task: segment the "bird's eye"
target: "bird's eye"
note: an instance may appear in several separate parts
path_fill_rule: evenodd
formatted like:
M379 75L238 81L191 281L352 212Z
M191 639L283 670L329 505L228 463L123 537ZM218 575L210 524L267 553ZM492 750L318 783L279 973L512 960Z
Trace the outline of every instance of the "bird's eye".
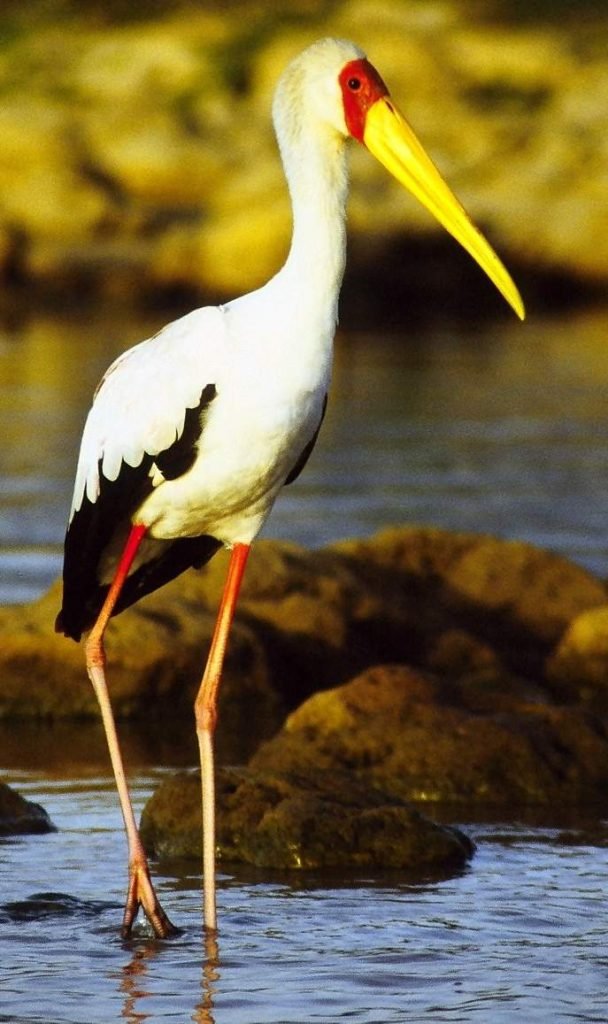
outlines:
M348 79L348 88L352 91L358 91L361 87L361 80L356 77L352 77Z

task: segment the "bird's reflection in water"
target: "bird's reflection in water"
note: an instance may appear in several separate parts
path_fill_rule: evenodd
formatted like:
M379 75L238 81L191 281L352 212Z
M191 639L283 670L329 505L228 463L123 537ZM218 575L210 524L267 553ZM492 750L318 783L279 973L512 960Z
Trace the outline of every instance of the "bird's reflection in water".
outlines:
M124 997L121 1018L129 1024L144 1024L152 1019L152 1015L141 1009L142 1000L150 998L152 994L146 982L152 961L157 957L162 947L157 941L153 940L146 944L137 946L130 960L123 967L121 973L120 991ZM213 1012L219 974L219 948L216 934L204 934L203 941L201 983L201 998L198 1004L194 1007L191 1019L195 1024L216 1024Z
M215 996L220 975L219 968L219 950L217 938L217 934L213 932L204 934L204 956L201 980L202 998L193 1015L193 1021L197 1024L214 1024L214 1018L213 1013Z
M150 995L145 983L148 973L149 961L155 956L158 943L151 942L142 946L138 946L129 962L122 968L120 990L125 996L121 1016L129 1024L143 1024L150 1019L149 1014L144 1012L138 1011L137 1006L140 1001Z

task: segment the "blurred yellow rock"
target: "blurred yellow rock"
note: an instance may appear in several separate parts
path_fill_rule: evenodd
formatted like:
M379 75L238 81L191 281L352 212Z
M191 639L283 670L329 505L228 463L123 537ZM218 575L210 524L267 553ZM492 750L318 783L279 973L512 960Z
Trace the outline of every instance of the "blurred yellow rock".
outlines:
M344 0L331 6L297 1L286 16L254 0L224 11L173 7L168 15L144 15L119 25L89 19L79 11L53 25L49 15L0 49L0 266L11 265L11 246L18 244L21 270L30 280L61 285L82 271L104 288L130 266L129 292L179 283L222 297L254 288L277 269L288 244L290 217L269 116L274 87L288 60L314 39L327 33L354 39L369 53L422 141L474 218L489 230L493 244L512 261L594 283L607 281L605 240L608 235L608 137L605 132L608 56L594 40L593 24L497 22L475 4L453 0ZM440 232L430 217L394 183L361 147L353 146L349 231L362 261L369 250L378 266L384 249L405 237Z
M9 104L6 100L0 106L0 216L5 225L18 228L30 238L86 237L96 228L106 213L106 200L102 192L83 176L75 158L71 140L72 120L63 107L42 98L20 97Z
M172 24L161 23L139 24L120 30L111 30L105 35L95 38L84 54L75 72L73 81L83 100L104 103L126 102L131 104L144 97L153 107L156 97L178 95L182 92L208 83L210 75L209 63L192 37L188 38L180 22L180 33L172 31ZM216 17L213 22L221 28L221 22Z
M470 24L462 25L445 36L444 45L452 65L473 84L493 86L497 89L496 100L500 99L498 92L500 86L505 93L509 86L525 97L525 93L537 89L548 91L562 86L576 72L576 61L573 54L569 52L567 40L562 34L549 28L506 28L495 25L476 26Z
M584 612L574 619L565 632L561 641L548 662L547 675L559 696L571 703L582 700L595 709L605 713L608 706L608 605L603 605Z
M96 168L107 176L131 198L160 206L191 206L200 208L204 197L210 190L223 165L221 154L200 140L187 137L167 111L159 110L134 122L129 118L106 111L86 126L86 142L90 156Z

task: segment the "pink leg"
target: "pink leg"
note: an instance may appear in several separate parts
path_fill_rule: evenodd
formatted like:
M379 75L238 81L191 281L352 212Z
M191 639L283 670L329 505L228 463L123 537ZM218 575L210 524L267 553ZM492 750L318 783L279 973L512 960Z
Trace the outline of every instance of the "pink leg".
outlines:
M133 810L127 783L106 681L105 668L106 661L103 640L105 630L146 529L143 525L134 525L130 533L113 581L98 617L86 641L85 647L87 671L98 700L115 778L128 841L129 857L129 885L122 928L123 938L128 936L140 905L158 937L167 937L177 931L163 911L157 898L151 880L146 856L142 845Z
M232 551L227 577L205 670L195 704L196 727L199 746L202 794L203 836L204 920L206 929L214 932L217 928L215 882L215 786L213 738L217 720L217 698L230 629L250 548L249 544L235 544Z

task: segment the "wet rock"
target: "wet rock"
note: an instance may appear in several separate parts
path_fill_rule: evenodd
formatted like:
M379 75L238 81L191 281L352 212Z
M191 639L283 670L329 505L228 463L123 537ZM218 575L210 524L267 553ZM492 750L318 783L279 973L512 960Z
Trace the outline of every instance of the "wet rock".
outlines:
M462 866L473 853L473 845L461 831L432 823L412 807L394 796L360 784L351 774L343 771L329 777L315 770L301 775L244 771L221 771L218 780L218 859L228 862L242 862L261 867L302 869L364 867L400 869L418 873ZM162 858L201 858L201 811L200 778L197 772L174 776L162 783L144 809L140 827L147 850Z
M381 666L370 669L344 686L314 695L289 716L282 730L256 752L249 765L253 771L304 774L318 770L330 778L348 769L361 783L404 799L427 802L493 804L536 804L576 802L604 799L608 778L608 725L578 709L555 707L521 684L505 706L499 699L495 708L489 698L481 711L478 694L472 702L466 689L404 666Z
M55 827L51 821L46 811L38 804L27 800L6 784L0 782L0 836L6 836L26 834L42 834L55 831Z
M257 544L245 581L240 602L240 613L263 642L277 687L287 708L291 709L313 692L346 679L363 666L375 662L386 643L406 654L403 639L403 616L392 610L392 592L386 593L386 574L329 548L313 552L292 544L271 542ZM402 597L400 611L407 603L407 597Z
M245 773L221 772L219 789L220 849L224 858L269 866L328 865L333 862L405 865L435 845L415 837L428 826L412 816L409 801L485 807L542 806L603 800L608 780L608 726L581 703L565 707L555 702L555 683L544 674L546 659L557 649L571 622L606 607L605 585L566 560L524 544L427 528L394 528L368 540L343 542L313 553L291 544L259 542L243 587L238 621L251 631L264 654L272 690L283 708L295 708L279 731L252 755ZM184 776L162 787L145 810L143 821L147 844L162 856L189 856L200 847L200 796L197 776ZM190 583L202 604L215 602L224 570L220 560ZM374 848L374 829L381 838Z
M337 685L374 663L392 661L432 670L451 679L466 680L471 691L495 680L495 691L502 687L504 702L524 677L528 693L542 682L545 659L575 616L606 601L605 584L565 559L523 543L423 527L405 527L386 530L365 541L345 541L312 553L290 543L258 542L243 589L239 612L264 645L274 684L288 710L315 691Z

